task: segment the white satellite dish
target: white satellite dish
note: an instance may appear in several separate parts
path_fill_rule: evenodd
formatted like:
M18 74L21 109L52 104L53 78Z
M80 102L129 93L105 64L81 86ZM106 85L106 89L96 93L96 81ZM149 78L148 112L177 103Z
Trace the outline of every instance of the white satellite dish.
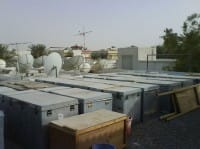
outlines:
M41 56L35 59L34 60L33 66L36 68L38 68L44 66L44 62L47 57L46 54L45 56Z
M2 59L0 59L0 69L4 69L6 66L6 62Z
M84 62L84 57L79 55L80 56L69 57L71 58L65 58L64 60L63 69L67 71L72 70L79 69L81 64Z
M31 68L32 70L33 62L33 56L30 54L19 54L18 56L18 60L19 70L18 71L22 73L27 73Z
M49 76L53 76L57 77L62 66L62 59L60 55L61 54L59 54L55 52L51 53L50 56L49 54L45 60L44 65L44 69L45 73Z
M88 73L91 69L91 68L90 64L85 62L86 63L82 63L80 66L80 70L81 72L85 72Z

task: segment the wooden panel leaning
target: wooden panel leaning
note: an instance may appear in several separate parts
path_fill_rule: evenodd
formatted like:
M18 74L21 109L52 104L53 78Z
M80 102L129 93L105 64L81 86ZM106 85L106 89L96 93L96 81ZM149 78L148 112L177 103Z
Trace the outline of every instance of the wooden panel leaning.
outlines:
M70 117L61 120L57 120L50 123L49 128L49 133L50 145L49 143L50 149L91 149L92 144L99 143L108 143L113 144L115 145L117 149L121 149L125 147L126 143L126 124L127 116L124 114L114 112L106 110L99 110L97 111L88 113Z
M200 84L199 84L179 89L174 90L169 92L158 94L158 96L169 95L170 93L172 102L173 105L174 111L175 112L167 114L160 117L160 119L169 120L171 120L175 118L185 114L194 110L198 108L200 108Z

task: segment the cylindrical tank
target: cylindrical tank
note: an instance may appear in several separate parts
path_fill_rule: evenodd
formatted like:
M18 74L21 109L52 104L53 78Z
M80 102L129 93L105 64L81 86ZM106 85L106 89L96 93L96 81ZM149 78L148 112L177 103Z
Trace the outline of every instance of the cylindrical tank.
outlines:
M91 67L89 63L84 63L80 65L80 70L81 72L85 72L88 73L90 71Z

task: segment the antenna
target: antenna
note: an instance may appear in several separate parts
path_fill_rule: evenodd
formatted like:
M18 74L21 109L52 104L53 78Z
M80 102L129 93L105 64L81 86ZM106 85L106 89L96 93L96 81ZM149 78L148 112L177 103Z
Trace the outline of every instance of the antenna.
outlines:
M80 32L76 35L83 36L84 46L83 45L84 51L86 49L85 45L86 39L86 35L92 32L93 31L85 31L85 28L83 26L83 31L82 32L78 31Z

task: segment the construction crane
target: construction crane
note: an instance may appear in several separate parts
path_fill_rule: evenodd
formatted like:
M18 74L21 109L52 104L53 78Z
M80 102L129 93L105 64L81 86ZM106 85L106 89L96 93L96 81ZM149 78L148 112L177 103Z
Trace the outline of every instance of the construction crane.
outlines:
M76 35L81 36L83 36L83 40L84 44L83 48L85 51L86 47L85 45L86 39L86 35L92 32L93 31L85 31L84 27L82 33L80 30L79 33Z

